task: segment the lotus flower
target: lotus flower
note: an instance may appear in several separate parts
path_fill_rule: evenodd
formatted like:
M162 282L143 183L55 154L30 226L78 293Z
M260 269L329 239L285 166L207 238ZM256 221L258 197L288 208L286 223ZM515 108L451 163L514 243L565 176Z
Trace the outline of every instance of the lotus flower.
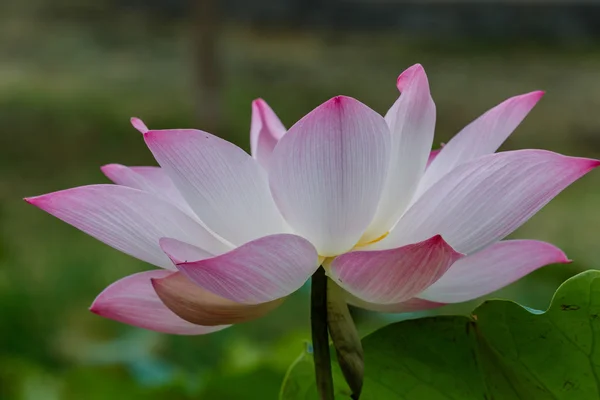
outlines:
M300 288L321 264L329 277L343 288L350 303L369 309L388 312L405 312L473 299L498 289L547 264L568 262L563 252L550 244L532 240L503 240L567 186L600 164L597 160L569 157L542 150L525 150L494 153L542 97L543 92L534 92L510 98L472 122L436 153L431 153L436 115L425 71L417 64L400 75L396 84L401 94L384 117L353 98L338 95L316 108L287 131L267 104L259 99L252 104L251 156L233 144L203 131L186 129L150 130L139 119L131 119L161 167L129 167L112 164L101 169L115 183L79 187L26 199L30 203L123 252L161 268L128 276L105 289L94 302L90 310L100 315L140 327L174 334L204 334L259 317L280 305L285 297Z

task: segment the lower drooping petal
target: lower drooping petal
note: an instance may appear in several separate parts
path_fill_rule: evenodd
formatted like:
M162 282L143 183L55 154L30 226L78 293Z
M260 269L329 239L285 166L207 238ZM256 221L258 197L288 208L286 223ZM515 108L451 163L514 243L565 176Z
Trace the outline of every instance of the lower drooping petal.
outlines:
M505 237L525 222L562 190L579 178L600 164L598 160L570 157L543 150L521 150L500 153L484 156L455 168L426 192L412 205L386 238L372 245L372 249L382 249L393 248L425 239L440 233L448 243L459 252L470 255Z
M349 250L357 243L374 216L384 184L389 163L390 130L381 116L357 100L343 96L338 96L326 102L308 114L289 129L279 142L272 155L269 166L269 180L272 193L279 209L294 231L311 241L321 256L333 256Z
M29 203L34 205L105 243L125 253L152 264L173 270L173 264L159 247L159 239L164 236L189 241L213 254L220 254L230 249L192 218L170 203L144 191L117 185L92 185L74 188L25 199Z
M164 278L174 273L163 270L154 270L135 274L124 278L108 286L95 300L90 308L90 311L107 318L146 329L164 333L184 335L197 335L209 333L224 329L228 326L202 326L190 323L176 315L164 305L153 288L151 280Z
M446 303L439 303L426 300L415 297L399 303L386 304L370 303L356 297L348 293L346 297L347 302L353 306L372 311L387 313L409 313L428 310L441 307L446 305Z
M195 215L164 170L159 167L146 166L130 167L118 164L109 164L101 167L102 172L111 180L116 184L130 187L148 192L164 199L172 203L190 215L195 216Z
M451 267L440 279L417 297L437 302L452 303L467 301L493 292L548 264L570 262L560 249L548 243L532 240L510 240L497 243L481 251L457 261Z
M462 257L444 241L439 234L429 239L419 243L412 244L395 249L378 251L355 251L341 255L334 259L330 266L329 274L332 279L354 296L371 303L388 304L400 303L410 299L428 287L443 275L454 262Z
M191 280L203 288L217 295L239 303L252 304L264 303L284 297L299 289L310 277L318 267L318 256L314 247L306 240L299 236L288 234L279 234L263 237L245 244L227 253L213 258L177 264L177 268Z
M152 279L152 283L156 292L165 305L178 316L192 323L205 326L214 326L234 324L245 322L259 318L276 308L286 299L284 297L270 302L258 304L245 304L237 303L214 294L200 287L178 272L165 277Z

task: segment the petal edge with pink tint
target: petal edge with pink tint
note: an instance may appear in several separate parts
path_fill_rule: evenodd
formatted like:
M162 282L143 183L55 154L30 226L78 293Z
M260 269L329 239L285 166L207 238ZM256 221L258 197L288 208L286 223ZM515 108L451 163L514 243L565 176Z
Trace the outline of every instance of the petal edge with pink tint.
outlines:
M431 164L434 159L438 156L440 151L441 151L441 147L440 149L432 150L429 155L427 162L426 169Z
M152 279L152 284L159 297L168 308L181 318L194 324L205 326L216 326L234 324L250 321L262 317L282 304L285 298L278 299L270 302L252 305L237 303L214 294L200 287L178 272L165 277Z
M420 183L415 197L418 197L445 175L458 165L484 155L494 153L523 120L544 95L543 91L535 91L510 98L485 113L468 125L451 139L441 150L442 150L428 168Z
M289 231L289 228L280 214L271 196L266 172L251 156L235 145L209 133L188 129L174 129L176 130L149 131L144 136L146 143L163 169L165 170L197 216L209 229L228 242L237 246L260 237Z
M388 304L400 303L409 300L432 284L443 275L454 262L464 256L450 247L439 234L425 241L390 250L372 251L355 251L339 256L332 261L329 271L329 276L337 283L351 294L369 303Z
M373 218L378 204L388 168L390 135L389 130L383 118L364 104L350 97L337 96L316 108L289 129L279 142L272 155L269 170L269 180L272 194L282 214L294 231L314 244L321 256L333 256L349 250L356 244Z
M274 149L278 142L285 133L286 129L277 116L264 100L259 98L252 102L252 114L250 136L251 154L264 168L268 168L269 159Z
M116 184L130 187L148 192L166 200L177 206L188 214L195 217L195 215L187 203L177 189L167 174L160 167L146 166L129 167L119 164L108 164L101 167L101 171L112 181Z
M192 218L170 203L144 191L117 185L91 185L64 190L26 199L28 203L32 204L118 250L152 264L174 270L173 264L159 247L159 238L164 237L171 237L189 242L213 254L219 254L230 249Z
M381 249L393 248L425 239L435 234L441 234L448 243L458 251L465 254L472 254L506 237L530 218L554 197L572 183L600 164L597 160L564 156L556 153L540 150L520 150L487 155L460 165L448 174L425 193L410 207L387 237L368 248Z
M228 326L202 326L191 323L182 319L165 306L156 293L152 285L152 279L162 279L174 273L164 270L153 270L130 275L110 285L101 293L97 297L90 308L92 312L104 317L123 323L163 333L183 335L198 335L210 333L221 330Z
M556 247L548 243L532 240L510 240L499 242L481 251L457 261L440 279L418 296L419 298L437 302L454 303L471 300L486 295L499 289L546 265L557 263L566 263L570 262L564 253Z
M149 130L144 122L140 119L136 117L131 117L130 121L133 127L141 133L144 134L149 131Z
M198 261L177 264L177 268L191 280L203 288L217 295L239 303L252 304L264 303L284 297L299 289L310 277L318 267L318 256L315 249L310 242L299 236L288 234L279 234L256 239L220 256Z
M410 313L429 310L442 307L446 305L446 303L438 303L415 297L412 298L399 303L385 304L371 303L360 299L347 293L346 298L347 301L350 305L368 310L385 313Z
M397 100L386 114L385 119L391 133L390 158L387 176L377 209L372 221L363 236L361 242L369 242L387 233L398 220L410 202L426 167L432 145L436 120L436 107L430 93L428 78L423 68L419 63L405 70L399 77L397 86L401 93Z
M198 261L213 257L214 255L198 247L176 239L164 237L159 240L160 247L175 265L194 261Z

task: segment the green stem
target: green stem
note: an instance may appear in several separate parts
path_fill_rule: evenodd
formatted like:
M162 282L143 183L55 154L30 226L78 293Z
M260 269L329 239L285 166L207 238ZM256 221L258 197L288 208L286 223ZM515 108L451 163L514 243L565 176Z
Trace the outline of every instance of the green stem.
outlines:
M364 359L362 345L356 328L353 320L350 314L342 288L330 280L327 286L327 313L329 333L336 351L336 355L341 369L347 383L352 391L352 400L358 400L362 390L364 371Z
M317 388L320 400L334 400L334 393L329 344L328 328L327 323L327 279L324 269L321 267L312 275L311 298L311 328L314 360Z

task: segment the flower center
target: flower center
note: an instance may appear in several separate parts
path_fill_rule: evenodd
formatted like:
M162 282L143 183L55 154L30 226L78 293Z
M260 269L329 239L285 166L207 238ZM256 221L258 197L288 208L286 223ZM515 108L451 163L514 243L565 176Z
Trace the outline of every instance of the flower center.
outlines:
M388 236L389 235L389 231L385 233L377 238L367 242L363 243L358 243L355 247L355 249L359 247L361 247L376 243L382 240Z

